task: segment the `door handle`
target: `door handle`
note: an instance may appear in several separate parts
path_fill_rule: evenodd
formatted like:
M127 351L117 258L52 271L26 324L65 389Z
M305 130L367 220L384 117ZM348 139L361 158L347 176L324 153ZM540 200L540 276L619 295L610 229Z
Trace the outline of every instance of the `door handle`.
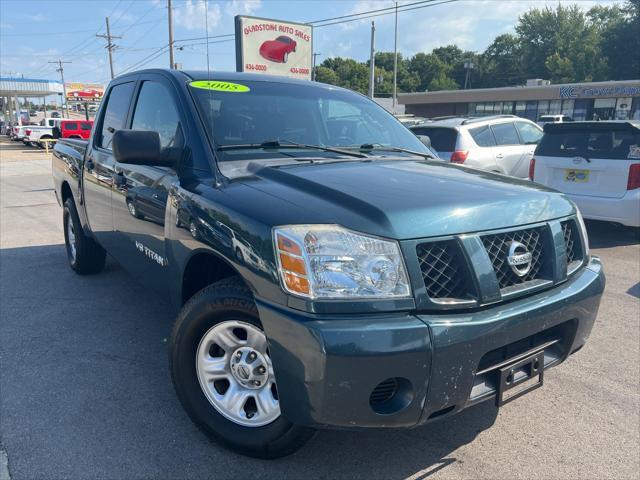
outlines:
M497 153L499 154L496 154L496 158L501 159L505 156L501 153Z

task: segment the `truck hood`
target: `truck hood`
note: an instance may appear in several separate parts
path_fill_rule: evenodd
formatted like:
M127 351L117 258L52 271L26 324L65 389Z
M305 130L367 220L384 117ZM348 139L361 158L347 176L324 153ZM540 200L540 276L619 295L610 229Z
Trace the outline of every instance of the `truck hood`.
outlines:
M380 161L306 164L256 168L251 176L241 180L244 184L298 207L299 212L308 212L315 222L320 217L325 223L338 224L357 231L401 240L464 233L523 225L566 216L575 212L572 203L561 194L531 182L436 161L409 160L403 159ZM308 219L300 218L299 223L309 223Z

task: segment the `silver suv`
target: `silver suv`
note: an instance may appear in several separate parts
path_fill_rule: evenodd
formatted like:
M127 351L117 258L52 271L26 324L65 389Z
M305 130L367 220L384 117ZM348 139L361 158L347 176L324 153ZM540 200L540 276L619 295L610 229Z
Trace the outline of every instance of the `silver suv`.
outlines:
M542 129L536 124L526 119L511 115L499 115L490 117L470 118L456 117L436 120L409 128L417 135L425 135L430 138L432 147L438 152L440 158L448 159L452 162L480 169L527 179L529 164L536 146L543 134Z

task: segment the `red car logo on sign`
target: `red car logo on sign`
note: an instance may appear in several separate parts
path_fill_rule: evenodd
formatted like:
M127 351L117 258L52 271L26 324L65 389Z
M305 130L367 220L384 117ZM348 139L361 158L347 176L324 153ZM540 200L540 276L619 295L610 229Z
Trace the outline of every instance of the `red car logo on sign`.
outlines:
M297 42L287 36L279 36L274 40L270 40L263 42L259 49L259 52L262 57L268 60L279 63L286 63L288 59L289 54L296 51Z

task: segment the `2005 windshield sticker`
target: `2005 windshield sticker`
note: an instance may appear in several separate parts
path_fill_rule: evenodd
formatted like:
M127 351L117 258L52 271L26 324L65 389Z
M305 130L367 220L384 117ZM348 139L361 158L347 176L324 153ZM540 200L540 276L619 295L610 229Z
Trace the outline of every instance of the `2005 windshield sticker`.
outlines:
M235 83L220 81L199 80L201 81L194 81L190 82L190 86L197 88L224 92L235 93L249 92L250 88L245 85Z

